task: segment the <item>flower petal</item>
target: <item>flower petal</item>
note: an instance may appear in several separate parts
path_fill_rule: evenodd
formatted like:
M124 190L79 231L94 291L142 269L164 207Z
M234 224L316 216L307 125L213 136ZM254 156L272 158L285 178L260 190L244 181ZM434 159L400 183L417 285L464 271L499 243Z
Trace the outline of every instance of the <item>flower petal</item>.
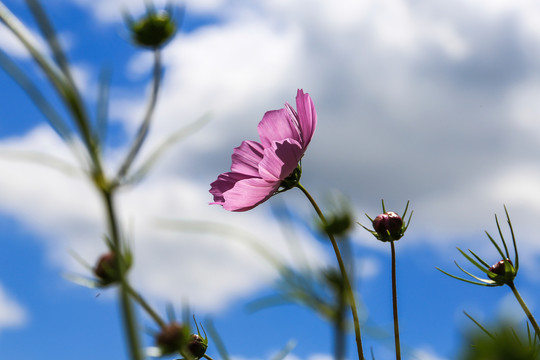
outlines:
M231 211L246 211L251 209L270 198L275 193L279 186L280 182L269 182L259 178L251 178L237 181L234 186L229 190L223 193L224 200L222 204L224 209Z
M279 110L274 110L266 112L258 126L258 132L262 145L266 148L271 147L274 142L281 141L290 138L301 142L300 134L295 122L291 117L290 112L285 109L281 109Z
M259 173L262 178L268 181L275 181L280 182L290 175L297 166L304 152L301 145L295 140L291 139L287 139L280 142L275 142L273 146L264 150L264 156L262 160L259 164Z
M214 197L214 202L210 203L211 205L213 204L224 205L225 199L223 194L233 188L238 181L246 179L251 177L246 175L233 172L228 172L219 175L217 179L211 183L211 187L210 192Z
M313 102L308 93L304 93L302 89L299 89L297 93L296 102L299 124L300 132L302 139L302 143L304 150L305 150L310 142L315 130L317 122L317 116L315 108Z
M263 153L264 149L260 143L252 141L243 141L239 147L235 148L232 157L232 162L231 171L255 177L259 177L258 166L263 157Z

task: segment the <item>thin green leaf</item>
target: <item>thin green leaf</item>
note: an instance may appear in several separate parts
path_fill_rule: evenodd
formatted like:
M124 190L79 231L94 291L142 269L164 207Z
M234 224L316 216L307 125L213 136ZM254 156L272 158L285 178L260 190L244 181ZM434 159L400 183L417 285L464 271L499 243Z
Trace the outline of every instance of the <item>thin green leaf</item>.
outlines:
M470 262L483 272L487 274L490 272L483 266L467 254L459 248L457 248L460 253ZM469 248L468 251L471 251Z
M206 327L211 338L213 339L213 343L218 352L222 358L224 360L230 360L230 357L222 340L222 339L219 334L214 325L212 320L208 319L207 319L206 323Z
M43 8L37 0L26 0L27 4L31 11L52 53L53 58L56 64L64 76L64 86L62 96L72 113L76 122L78 125L82 136L90 152L95 151L94 147L98 146L99 143L93 143L91 127L85 112L82 98L74 80L66 57L58 41L56 33Z
M208 117L202 117L202 118L191 124L175 132L153 151L138 169L126 179L117 178L118 181L123 184L131 184L142 180L163 153L170 147L179 141L195 132L208 122Z
M464 314L472 321L486 334L491 338L494 340L496 339L494 335L492 334L483 326L470 315L466 312L464 310Z
M110 71L106 70L102 70L99 78L99 82L98 97L96 107L96 120L95 135L94 135L96 143L101 144L105 146L107 138L108 115L109 103L110 75L111 77Z
M276 355L271 358L271 360L283 360L286 356L290 354L292 350L296 347L296 341L294 340L290 340Z
M456 276L449 273L439 268L435 268L440 271L446 275L458 280L469 283L477 285L486 286L493 286L485 283L472 281L467 279Z
M517 245L515 236L512 224L507 210L506 206L504 206L505 212L507 218L507 222L509 226L511 233L514 249L515 255L515 259L514 263L516 272L518 271L519 267L519 259Z
M172 304L168 303L166 306L166 310L167 318L169 322L173 322L176 321L176 315L175 310Z
M65 175L77 177L84 175L83 170L61 159L51 155L29 151L23 151L7 149L0 149L0 157L14 161L23 161L38 165L45 166L55 170L59 171Z
M469 249L467 250L482 264L486 267L488 268L491 266L487 263L471 250Z
M27 4L48 44L56 63L68 81L74 86L74 83L66 56L62 50L54 29L50 21L43 8L37 0L26 0Z
M100 170L101 165L96 150L96 144L93 143L88 121L82 103L77 95L77 90L56 64L51 61L39 51L30 39L30 32L23 23L17 19L1 1L0 4L0 19L6 26L21 42L28 51L39 66L42 69L59 96L70 111L79 130L81 136L95 168Z
M404 218L406 217L406 213L407 213L410 201L408 200L406 204L405 210L403 211L402 216Z
M506 259L507 258L500 247L499 246L496 242L486 230L485 232L492 243L495 246L502 258L502 259Z
M490 286L497 286L495 281L489 279L485 279L478 277L471 273L465 270L456 262L455 261L456 266L463 272L473 278L481 282L489 285Z
M507 259L507 258L509 259L510 257L507 245L502 232L498 219L497 215L495 215L496 222L499 234L503 244L505 251L506 256L502 258Z
M51 126L62 139L66 140L72 135L66 123L59 114L47 100L43 94L32 81L4 52L0 50L0 65L13 80L22 88L38 109L44 116Z
M92 279L73 274L63 274L62 276L67 280L75 284L89 288L93 289L97 288L101 288L102 286L100 282L94 279Z

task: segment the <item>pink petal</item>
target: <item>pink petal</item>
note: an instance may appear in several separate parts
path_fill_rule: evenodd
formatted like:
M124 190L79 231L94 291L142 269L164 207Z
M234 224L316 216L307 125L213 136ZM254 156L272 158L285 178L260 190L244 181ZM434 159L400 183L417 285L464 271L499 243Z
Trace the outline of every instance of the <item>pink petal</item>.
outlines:
M297 166L303 154L302 146L296 141L292 139L288 139L280 142L275 142L271 148L265 148L264 152L264 156L262 160L259 164L259 173L262 178L268 181L273 181L280 182L290 175Z
M274 110L266 112L258 126L258 132L262 145L266 148L271 147L272 143L290 138L300 141L300 133L291 117L290 113L285 109L281 109L279 110Z
M247 175L254 177L259 177L258 166L263 157L263 153L264 149L261 144L253 141L244 141L239 147L235 148L232 157L232 162L231 171Z
M222 204L224 209L231 211L246 211L255 207L269 198L275 193L279 186L280 182L269 182L259 178L251 178L237 181L233 188L227 191L223 194L224 200Z
M297 93L296 102L299 124L300 131L303 142L302 143L304 149L306 149L311 140L316 128L317 120L317 116L315 108L312 100L308 94L303 92L300 88Z
M218 179L211 183L211 187L210 192L214 197L214 202L209 204L216 204L223 205L225 201L223 194L233 188L238 181L243 180L249 178L249 176L242 174L232 172L229 172L218 175Z

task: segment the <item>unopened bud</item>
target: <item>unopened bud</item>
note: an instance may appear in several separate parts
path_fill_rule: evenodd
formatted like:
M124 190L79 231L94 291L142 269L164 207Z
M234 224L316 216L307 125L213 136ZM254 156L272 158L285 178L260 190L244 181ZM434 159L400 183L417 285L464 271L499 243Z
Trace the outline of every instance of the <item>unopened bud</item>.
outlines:
M491 272L487 274L489 278L497 283L497 285L511 284L517 275L517 271L514 267L512 261L509 259L503 259L493 265L487 270Z
M384 241L391 241L400 239L402 235L403 222L400 216L394 212L388 212L378 215L373 221L372 225L375 231L379 237L379 240Z
M157 347L159 347L163 355L168 355L179 352L183 349L185 344L186 340L184 332L184 327L180 324L176 322L173 322L163 328L155 337L155 342Z
M198 359L202 357L205 353L207 349L208 346L206 342L202 337L197 334L192 334L190 337L188 344L188 349L191 354L192 355L196 358Z
M114 252L110 252L103 255L99 258L97 263L94 269L94 274L99 280L103 286L111 284L119 280L117 268L117 261L116 256Z
M129 18L128 25L132 33L133 41L138 45L151 48L158 48L162 46L172 38L176 31L176 25L169 11L159 11L151 10L143 18L137 21L133 21Z

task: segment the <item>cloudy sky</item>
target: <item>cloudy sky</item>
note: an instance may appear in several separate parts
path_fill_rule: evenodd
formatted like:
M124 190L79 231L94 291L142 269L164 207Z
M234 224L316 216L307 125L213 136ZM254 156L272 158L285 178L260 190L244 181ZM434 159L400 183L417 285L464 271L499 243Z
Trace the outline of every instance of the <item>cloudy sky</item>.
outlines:
M415 214L407 236L397 244L402 335L408 357L423 360L454 359L466 320L463 309L487 322L504 312L521 320L506 289L484 289L452 280L435 271L436 266L453 271L458 247L475 249L493 263L499 261L483 231L496 235L495 212L504 220L504 204L508 207L518 238L523 267L517 282L531 308L538 308L537 281L532 275L540 255L536 221L540 216L540 67L540 5L534 0L447 1L417 0L262 0L257 2L233 0L187 0L182 30L164 50L165 75L155 118L142 159L174 131L206 118L206 124L172 148L143 182L122 192L119 200L124 228L132 242L136 258L132 281L159 310L169 302L180 308L186 298L201 318L211 314L233 356L265 360L294 338L297 342L290 359L323 359L332 355L330 330L324 321L301 307L289 305L247 315L244 304L271 291L277 272L248 244L252 240L293 263L290 234L274 217L285 208L292 213L294 235L308 263L315 265L332 263L331 249L310 231L314 213L299 191L291 190L246 213L229 213L218 206L210 206L209 184L230 167L232 149L245 139L258 140L257 125L265 111L292 104L298 87L311 94L318 114L318 128L303 161L303 183L321 203L338 192L347 197L361 222L366 223L365 213L377 215L383 197L388 208L401 213L408 199ZM113 292L97 293L64 280L63 273L87 274L72 252L92 263L105 248L101 240L105 229L100 200L77 168L77 160L11 79L0 73L0 223L4 248L0 255L0 353L7 358L121 358L125 356ZM54 0L46 3L90 109L95 103L101 69L111 70L110 147L106 152L108 169L115 170L139 124L148 97L152 55L131 45L122 20L122 10L138 16L144 9L142 0ZM359 291L366 306L367 347L373 346L377 359L392 358L391 319L388 248L359 227L351 235L358 271ZM56 102L30 58L4 27L0 27L0 48L19 63ZM32 18L22 2L11 0L3 3L22 19L45 49ZM36 154L49 154L74 166L69 171L45 164ZM211 347L208 354L217 357L217 351Z

